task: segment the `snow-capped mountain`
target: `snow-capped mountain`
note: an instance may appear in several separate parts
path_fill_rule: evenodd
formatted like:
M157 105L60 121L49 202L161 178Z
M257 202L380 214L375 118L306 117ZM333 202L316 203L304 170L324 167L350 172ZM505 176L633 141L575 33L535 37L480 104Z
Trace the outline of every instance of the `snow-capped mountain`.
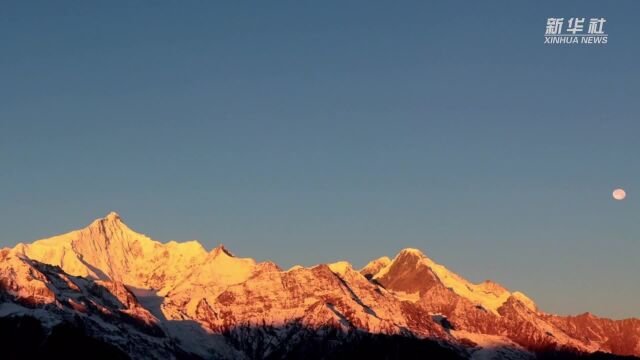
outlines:
M358 271L345 261L305 268L298 266L285 270L272 263L236 257L222 245L208 252L197 241L161 243L130 229L115 212L80 230L0 251L0 336L11 341L6 352L10 358L36 357L43 354L67 355L74 351L109 358L218 358L222 359L339 358L385 358L492 359L573 358L582 357L605 358L621 355L640 356L640 319L610 320L586 314L575 317L565 317L544 313L523 293L510 291L495 282L472 283L432 260L416 249L404 249L394 258L380 257ZM79 341L94 345L81 348L63 345Z

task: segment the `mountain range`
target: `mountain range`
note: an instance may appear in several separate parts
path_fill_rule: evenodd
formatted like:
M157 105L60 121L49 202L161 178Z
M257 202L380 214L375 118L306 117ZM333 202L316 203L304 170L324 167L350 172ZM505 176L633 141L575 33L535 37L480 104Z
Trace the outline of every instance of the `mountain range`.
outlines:
M113 359L425 359L597 359L640 358L640 319L610 320L587 313L575 316L560 316L545 312L523 293L509 290L492 280L475 284L435 262L418 249L403 249L394 258L380 257L359 270L344 261L307 267L280 268L277 264L238 257L221 245L209 251L196 241L162 243L130 229L117 213L111 213L82 229L34 242L0 250L0 335L3 358L18 359L47 357Z

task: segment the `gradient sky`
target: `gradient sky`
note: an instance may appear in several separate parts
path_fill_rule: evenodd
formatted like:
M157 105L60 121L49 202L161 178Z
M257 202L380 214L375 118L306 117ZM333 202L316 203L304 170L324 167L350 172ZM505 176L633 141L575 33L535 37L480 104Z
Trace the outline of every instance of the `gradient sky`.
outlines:
M359 266L381 255L393 256L404 247L418 247L432 258L473 281L492 279L532 297L544 311L572 314L588 311L610 317L640 316L640 164L640 30L638 1L492 2L410 2L334 1L246 2L131 2L2 2L0 10L0 246L11 246L79 228L114 209L132 228L162 241L198 239L209 249L221 241L237 255L275 261L285 268L297 263L305 265L346 259ZM606 17L609 42L606 46L551 46L542 44L547 17ZM629 192L626 201L612 201L611 190L622 186Z

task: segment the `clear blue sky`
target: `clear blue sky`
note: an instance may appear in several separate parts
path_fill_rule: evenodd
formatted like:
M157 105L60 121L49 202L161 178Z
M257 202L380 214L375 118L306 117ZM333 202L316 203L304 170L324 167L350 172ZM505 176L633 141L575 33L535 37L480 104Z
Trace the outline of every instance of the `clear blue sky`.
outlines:
M93 219L117 210L131 227L162 241L198 239L210 248L223 241L236 255L275 261L284 267L348 259L360 267L368 260L413 246L473 281L491 279L530 295L543 310L562 313L592 312L613 317L640 316L640 195L640 46L639 1L492 2L374 2L370 1L190 2L35 2L3 1L0 10L0 246L11 246L85 226ZM547 17L606 17L609 42L606 46L550 46L542 44ZM630 194L625 202L612 201L611 190L623 186Z

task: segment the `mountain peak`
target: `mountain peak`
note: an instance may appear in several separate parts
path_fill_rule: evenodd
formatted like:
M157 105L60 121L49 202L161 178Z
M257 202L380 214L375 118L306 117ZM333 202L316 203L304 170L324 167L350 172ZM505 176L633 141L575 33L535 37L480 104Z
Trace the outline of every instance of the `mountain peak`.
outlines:
M110 221L114 221L121 220L121 219L120 215L116 212L114 211L112 211L104 217L105 220Z
M499 284L493 281L489 280L485 280L485 281L479 284L478 285L479 288L486 292L495 294L495 295L499 296L503 293L508 291L506 288Z
M233 253L232 253L226 248L224 244L220 244L210 252L215 256L217 256L221 254L225 254L227 256L231 257L235 257Z
M338 262L327 264L331 270L333 272L340 275L344 276L346 272L352 269L352 265L349 262L345 261L338 261Z
M114 227L118 228L119 227L126 227L120 216L116 211L112 211L105 216L97 219L92 222L89 226L90 228L98 226L102 227L105 226L113 228Z
M405 255L405 256L408 255L415 256L419 258L426 258L426 256L421 250L414 248L405 248L399 252L398 256Z
M377 259L371 261L360 270L360 272L363 276L371 278L375 276L378 272L391 263L391 258L384 256Z
M112 211L105 216L97 219L92 222L86 227L78 231L84 234L75 239L75 242L93 242L97 241L105 245L114 241L119 241L123 243L129 243L134 242L142 238L147 238L144 234L139 233L131 229L122 219L118 213Z
M410 293L422 293L441 282L428 264L428 259L420 250L413 248L407 248L400 251L396 257L389 263L378 271L373 277L388 289Z

